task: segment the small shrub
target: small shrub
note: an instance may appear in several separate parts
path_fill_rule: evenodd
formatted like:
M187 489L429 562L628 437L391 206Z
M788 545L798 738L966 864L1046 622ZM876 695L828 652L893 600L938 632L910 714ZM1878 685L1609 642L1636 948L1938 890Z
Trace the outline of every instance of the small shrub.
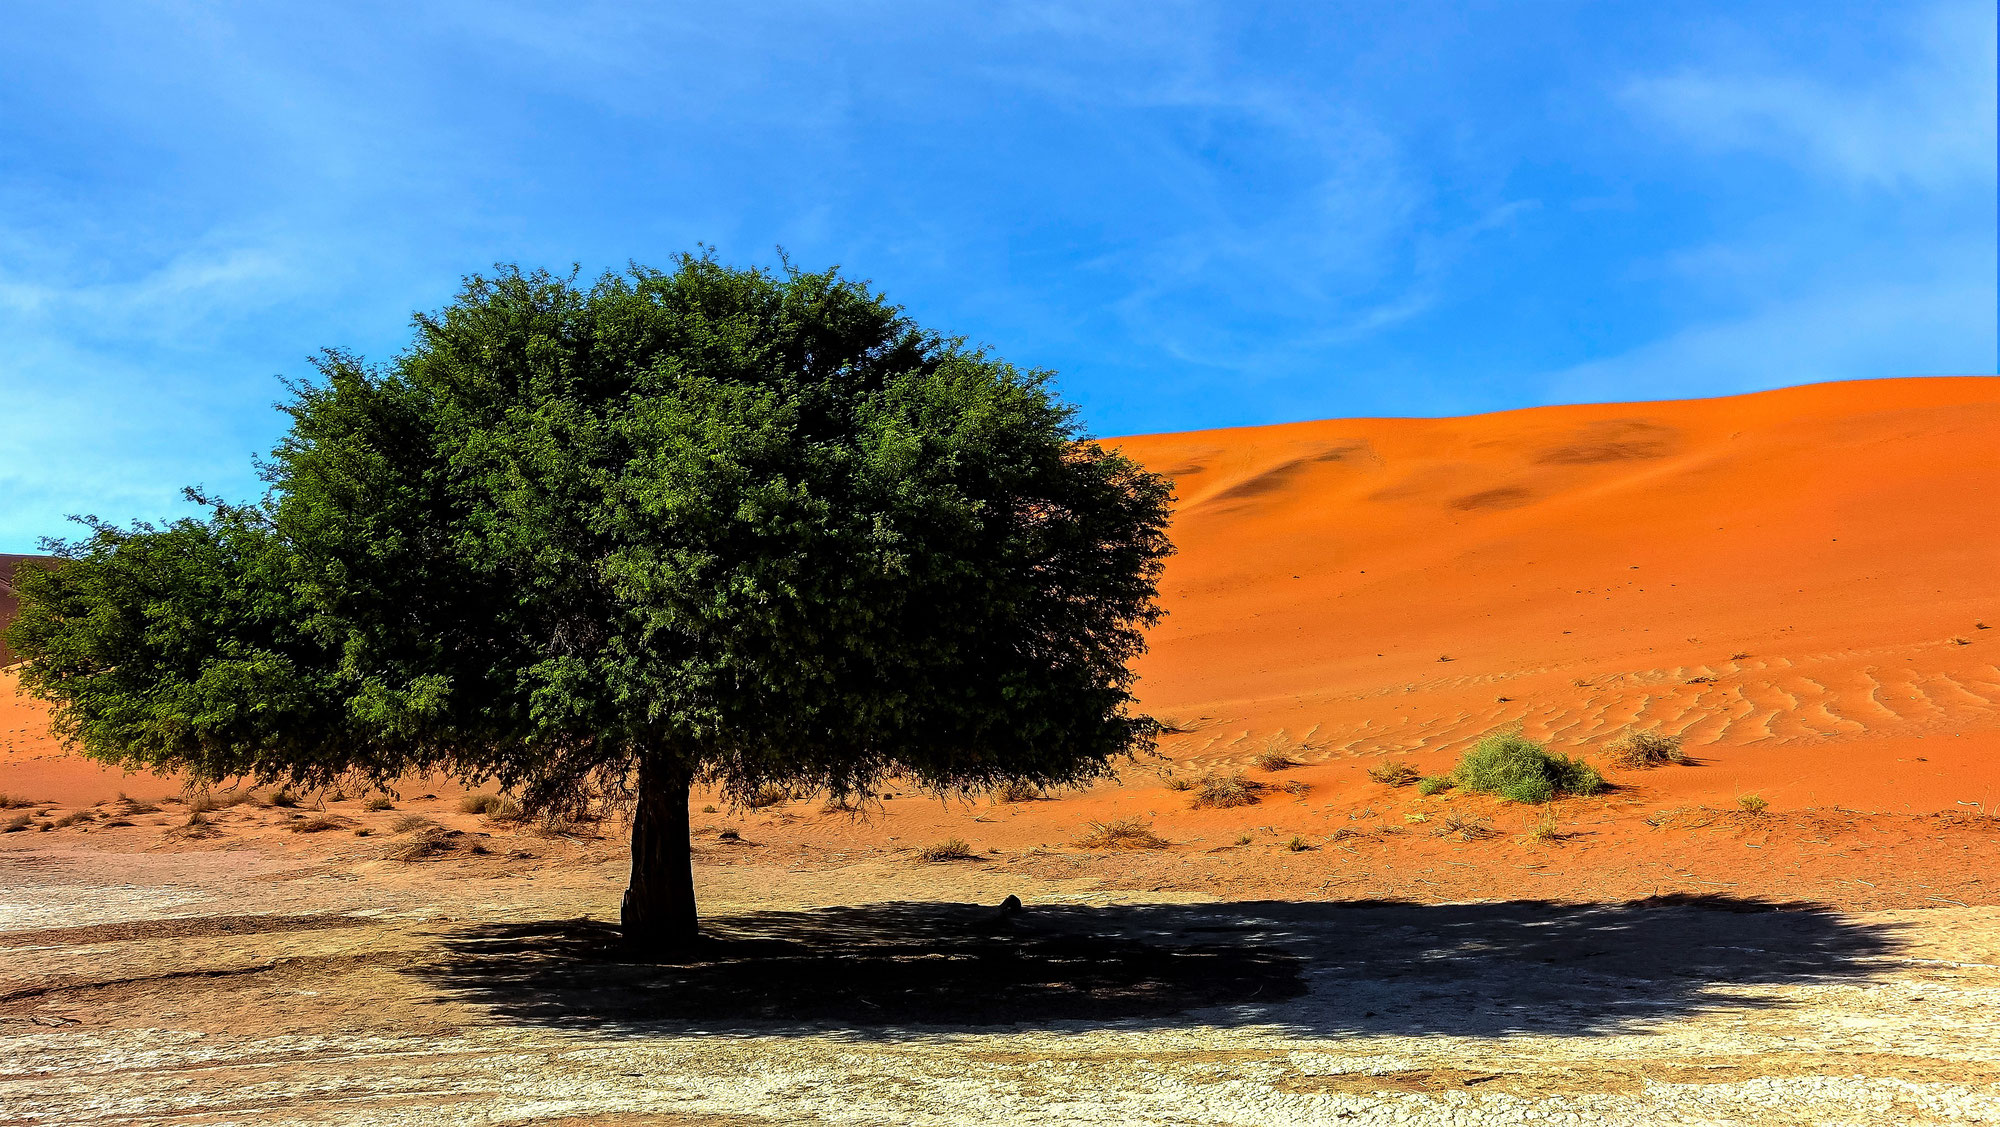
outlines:
M393 801L386 795L375 795L368 798L363 804L363 810L371 812L381 812L395 809Z
M1585 763L1562 755L1549 753L1542 744L1525 738L1517 730L1485 736L1462 757L1451 778L1462 789L1476 793L1496 794L1513 801L1535 804L1548 801L1560 794L1588 795L1600 792L1606 785L1596 770Z
M1684 764L1688 760L1683 748L1683 737L1654 731L1633 731L1608 746L1606 750L1614 762L1621 766L1633 768L1649 768L1667 764Z
M1198 722L1184 719L1171 715L1162 715L1153 719L1160 735L1168 735L1187 734L1196 730L1199 726Z
M1044 800L1047 796L1043 789L1032 784L1022 781L1006 781L993 788L992 797L995 802L1004 803L1021 803Z
M28 813L21 813L13 816L0 825L0 833L8 833L24 831L32 827L34 823L33 815Z
M781 804L790 801L793 796L789 790L781 785L773 783L765 783L756 788L745 800L745 804L752 808L762 808Z
M1242 846L1251 844L1253 838L1248 834L1239 834L1233 843L1238 846Z
M1293 852L1298 852L1310 850L1316 847L1311 845L1301 836L1294 835L1286 844L1287 848Z
M1759 815L1765 812L1768 807L1768 802L1762 796L1755 794L1746 794L1738 798L1738 805L1741 810L1752 815Z
M511 807L516 814L519 810L518 803L499 794L479 793L471 793L463 796L458 800L457 809L463 813L498 817L503 816L495 812L505 810Z
M363 826L353 830L354 836L363 837L372 836L374 831L371 828Z
M1420 773L1405 761L1399 760L1389 760L1369 768L1367 774L1372 781L1392 787L1398 788L1414 784L1421 778Z
M714 814L719 812L717 807L712 804L703 805L702 812L706 814Z
M1449 776L1430 776L1422 777L1417 781L1416 786L1419 793L1426 796L1431 796L1452 788L1456 785L1453 779Z
M1164 777L1165 786L1170 790L1178 792L1188 791L1195 786L1195 782L1187 777L1169 774Z
M266 801L271 807L286 808L297 808L301 801L300 796L288 788L281 788L269 795Z
M938 863L972 859L977 855L964 840L951 838L925 847L918 852L918 858L926 862Z
M157 813L161 809L158 805L137 800L120 793L117 800L117 812L122 816L128 817L143 814Z
M1090 831L1076 843L1081 848L1129 850L1166 848L1169 844L1157 835L1145 821L1135 817L1109 822L1092 822Z
M95 821L96 817L94 812L86 810L79 810L65 814L53 820L50 824L55 828L60 829L81 823Z
M1282 789L1288 794L1302 798L1310 792L1310 786L1301 780L1291 780L1283 784Z
M38 804L24 797L0 793L0 809L7 809L33 806Z
M390 826L391 833L404 834L420 831L440 828L437 822L428 817L412 814L407 814L393 821Z
M725 841L740 841L740 832L732 828L726 828L718 832L718 839Z
M285 827L291 832L299 834L323 832L343 827L350 824L347 819L322 813L310 816L298 821L291 822Z
M1251 763L1258 769L1273 772L1288 770L1301 765L1299 761L1280 751L1267 751L1256 756Z

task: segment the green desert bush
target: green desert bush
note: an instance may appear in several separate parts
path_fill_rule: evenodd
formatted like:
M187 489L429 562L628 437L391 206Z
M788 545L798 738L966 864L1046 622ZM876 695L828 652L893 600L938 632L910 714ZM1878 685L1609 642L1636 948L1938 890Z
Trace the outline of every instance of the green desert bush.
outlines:
M1635 768L1647 768L1668 764L1683 764L1688 760L1683 748L1683 737L1655 731L1633 731L1608 746L1606 750L1613 762L1621 766Z
M1541 743L1525 738L1518 730L1490 734L1476 743L1461 759L1451 777L1456 786L1468 792L1495 794L1515 802L1544 803L1559 795L1591 795L1605 789L1604 780L1596 770L1582 761L1549 752Z
M1452 777L1448 776L1426 776L1417 780L1416 786L1420 794L1427 796L1435 795L1449 789L1456 785Z
M1367 774L1372 781L1389 786L1399 788L1417 783L1421 777L1419 772L1404 760L1390 760L1369 768Z
M1240 773L1228 775L1207 775L1194 788L1193 808L1230 808L1250 805L1259 802L1259 792L1264 789L1264 784L1249 779Z
M1761 795L1753 794L1747 794L1738 797L1738 805L1741 810L1752 815L1762 814L1768 807L1768 802Z

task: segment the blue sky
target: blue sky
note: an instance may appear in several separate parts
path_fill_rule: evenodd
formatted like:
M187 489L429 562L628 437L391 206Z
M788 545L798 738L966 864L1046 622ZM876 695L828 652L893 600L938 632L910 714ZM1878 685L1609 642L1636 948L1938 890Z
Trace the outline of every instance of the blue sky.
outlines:
M0 551L27 551L76 511L117 519L174 515L182 484L254 496L251 458L277 436L279 383L325 345L387 358L407 340L409 312L442 304L463 274L502 261L596 272L707 243L733 263L839 264L876 284L927 324L981 341L1020 365L1053 368L1096 432L1109 435L1350 415L1456 414L1557 402L1710 395L1827 379L1995 371L1996 355L1995 15L1992 3L1792 3L1152 3L390 4L291 5L0 0Z

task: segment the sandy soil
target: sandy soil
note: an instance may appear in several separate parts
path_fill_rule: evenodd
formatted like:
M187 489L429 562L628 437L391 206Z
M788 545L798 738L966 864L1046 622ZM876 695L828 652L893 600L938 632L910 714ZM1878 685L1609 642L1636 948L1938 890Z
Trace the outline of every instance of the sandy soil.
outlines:
M456 812L454 789L418 780L379 812L352 798L308 811L239 802L191 829L173 781L121 774L61 754L39 708L0 682L0 791L28 804L0 810L0 1122L1245 1123L1523 1121L1912 1122L1998 1119L2000 886L2000 540L1986 499L2000 494L2000 380L1958 379L1826 385L1723 400L1545 409L1466 419L1345 421L1119 440L1177 480L1180 498L1164 622L1143 665L1145 703L1180 728L1117 780L1035 801L950 803L897 793L857 817L803 801L744 811L696 797L699 877L718 943L707 957L672 966L631 964L603 932L622 882L620 829L554 837ZM1367 770L1396 759L1439 773L1479 734L1511 724L1604 766L1612 791L1539 809L1371 782ZM1605 745L1634 726L1684 734L1693 763L1639 771L1610 766ZM1239 770L1265 786L1254 806L1192 810L1186 781ZM1129 818L1150 825L1164 849L1082 849L1092 824ZM968 842L975 860L924 865L914 850L949 837ZM441 823L430 853L407 861L412 814ZM1004 922L990 908L1013 892L1030 910Z
M11 836L0 853L0 1119L25 1124L840 1124L1912 1123L2000 1121L2000 908L1839 911L1736 895L1581 902L1513 897L1457 902L1133 890L1121 869L1024 867L1005 854L935 865L892 853L703 838L697 875L712 938L697 955L664 963L635 959L604 924L622 879L618 836L557 838L452 812L440 801L372 813L330 802L344 826L306 835L285 830L317 814L243 804L218 813L212 838L170 839L179 808ZM411 838L392 823L419 810L462 832L449 851L426 861L391 860ZM1011 893L1027 903L1017 916L993 907Z

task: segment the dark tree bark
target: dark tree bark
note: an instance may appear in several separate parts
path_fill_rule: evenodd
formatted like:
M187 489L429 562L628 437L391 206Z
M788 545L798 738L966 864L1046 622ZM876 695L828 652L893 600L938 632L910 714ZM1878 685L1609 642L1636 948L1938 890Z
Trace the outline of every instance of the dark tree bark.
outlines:
M648 756L640 761L631 845L632 863L630 882L623 898L621 921L626 941L650 948L682 948L694 942L698 929L691 865L689 798L691 781L684 768Z

